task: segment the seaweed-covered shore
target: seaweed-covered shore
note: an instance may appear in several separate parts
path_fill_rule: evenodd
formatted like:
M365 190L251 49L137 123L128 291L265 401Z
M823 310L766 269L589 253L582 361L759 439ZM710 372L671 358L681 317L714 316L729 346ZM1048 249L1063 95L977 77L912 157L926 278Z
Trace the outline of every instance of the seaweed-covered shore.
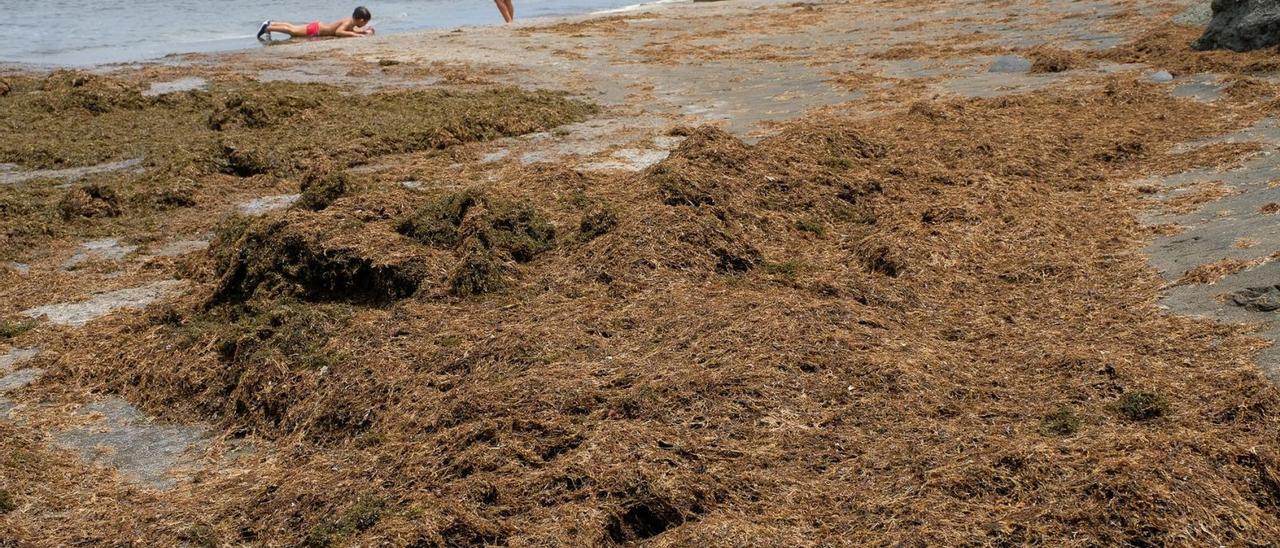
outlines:
M741 44L683 26L686 10L588 19L501 32L587 39L636 60L657 82L630 87L625 101L604 83L536 91L526 70L425 62L408 46L393 60L385 43L355 46L338 72L387 82L376 90L343 83L267 82L260 57L113 71L3 75L0 124L13 129L0 145L1 175L43 173L0 185L0 534L15 544L382 545L1266 544L1280 529L1276 408L1280 395L1254 360L1267 344L1251 327L1167 313L1158 304L1170 287L1203 286L1272 261L1269 242L1240 243L1258 258L1209 263L1175 276L1152 268L1143 246L1189 227L1152 221L1242 192L1219 180L1194 181L1171 192L1149 181L1251 165L1269 143L1220 136L1263 132L1280 99L1268 54L1195 53L1183 46L1196 31L1168 23L1179 5L1101 1L1079 16L1076 3L1047 2L1036 26L1061 40L1025 46L996 24L1003 13L900 21L918 2L876 3L875 12L896 37L874 55L834 49L828 27L873 10L860 2L720 7L746 15L719 25L770 25L777 44ZM801 98L752 87L760 111L669 109L662 87L723 63L824 71L828 78ZM1212 72L1213 98L1192 95L1150 76L1158 69L1189 82ZM208 81L202 89L152 95L147 83L194 75ZM1111 31L1115 43L1089 48L1066 42L1089 24ZM797 28L824 37L805 49L788 40ZM67 175L65 170L138 159L122 168ZM625 33L663 35L664 43L620 40ZM564 52L561 59L584 72L595 62ZM966 40L927 38L959 25Z

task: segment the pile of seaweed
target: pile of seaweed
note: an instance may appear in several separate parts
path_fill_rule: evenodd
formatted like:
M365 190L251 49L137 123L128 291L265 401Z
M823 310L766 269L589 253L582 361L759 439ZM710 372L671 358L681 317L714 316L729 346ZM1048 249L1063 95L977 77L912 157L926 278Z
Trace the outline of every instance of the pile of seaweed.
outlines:
M1168 71L1175 76L1181 76L1199 73L1223 73L1241 75L1273 73L1280 69L1280 62L1275 60L1274 52L1263 50L1245 53L1238 53L1224 50L1206 51L1193 51L1189 46L1203 34L1203 28L1179 25L1166 21L1144 32L1133 41L1092 54L1095 58L1122 63L1143 63L1155 69Z
M129 520L133 536L162 542L441 545L694 543L804 545L815 542L954 544L1075 543L1088 544L1265 543L1279 532L1276 438L1278 395L1249 362L1258 342L1233 329L1156 313L1153 303L1161 284L1135 250L1151 232L1135 221L1142 195L1124 181L1166 168L1173 145L1245 124L1233 109L1180 99L1130 76L1101 78L1087 86L1003 98L924 101L872 121L827 114L793 123L755 146L713 128L675 128L685 141L668 159L637 175L585 175L566 168L534 167L418 192L399 187L356 187L319 206L226 223L194 278L201 288L176 305L74 337L47 366L53 381L122 395L163 418L212 422L225 435L256 439L269 457L245 465L252 473L214 476L139 505L127 515L86 512L56 523L24 510L13 516L50 539L113 542L103 520Z
M594 108L556 93L503 88L463 92L443 90L402 90L362 94L326 84L246 81L214 84L211 89L149 95L137 84L108 76L60 70L43 78L15 78L0 100L0 119L7 137L0 145L0 161L30 168L74 167L141 157L148 165L183 164L239 175L295 173L309 161L325 157L353 167L383 155L443 148L455 144L534 132L583 118Z
M317 210L346 191L343 170L395 154L440 151L459 144L541 131L585 118L596 108L557 93L496 87L474 91L402 90L361 94L333 85L238 80L212 83L210 89L151 95L127 78L60 70L43 77L5 77L0 103L0 163L15 164L20 171L94 167L107 162L125 162L126 169L87 174L68 190L59 175L51 172L22 184L0 184L0 258L12 259L48 240L70 236L98 237L155 225L174 210L217 202L239 191L271 189L282 181L309 188L302 205Z

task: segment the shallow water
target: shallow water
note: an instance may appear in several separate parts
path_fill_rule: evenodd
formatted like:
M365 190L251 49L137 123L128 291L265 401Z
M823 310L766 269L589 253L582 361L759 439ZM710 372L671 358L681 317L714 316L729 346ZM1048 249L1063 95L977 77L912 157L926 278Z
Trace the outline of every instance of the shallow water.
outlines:
M262 21L271 19L302 23L318 20L333 21L349 15L359 0L0 0L0 12L5 19L5 32L0 33L0 62L63 65L86 65L156 58L172 53L215 51L259 47L254 35ZM492 0L364 0L374 16L374 27L382 34L428 29L475 25L500 24L502 20ZM590 13L635 4L642 0L514 0L518 18Z

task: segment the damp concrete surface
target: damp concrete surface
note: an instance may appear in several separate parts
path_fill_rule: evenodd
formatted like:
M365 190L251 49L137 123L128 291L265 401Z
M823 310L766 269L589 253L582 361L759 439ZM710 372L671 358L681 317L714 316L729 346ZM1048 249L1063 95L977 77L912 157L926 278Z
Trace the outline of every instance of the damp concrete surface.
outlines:
M1280 285L1280 262L1273 261L1273 255L1280 251L1280 217L1272 210L1280 201L1280 120L1266 119L1245 130L1181 145L1177 150L1188 151L1213 144L1253 142L1262 145L1263 150L1237 167L1226 169L1201 168L1167 176L1150 178L1137 182L1158 189L1153 199L1163 200L1195 190L1197 186L1219 181L1230 191L1226 196L1206 203L1188 213L1154 212L1144 219L1148 224L1175 225L1181 228L1177 233L1155 238L1144 251L1150 263L1170 284L1160 302L1169 312L1223 322L1258 325L1258 335L1273 341L1280 340L1280 324L1276 309L1258 305L1265 302L1270 288ZM1192 268L1225 260L1245 261L1255 265L1208 284L1180 284L1174 283ZM1274 345L1262 352L1257 361L1262 370L1273 379L1280 380L1280 348Z
M58 179L74 181L91 175L139 168L142 163L142 159L130 159L106 163L91 166L59 169L23 170L11 164L7 164L5 169L0 169L0 184L15 184L44 179Z
M43 319L55 325L79 327L120 309L141 309L163 298L180 293L189 283L176 280L161 280L137 287L97 293L81 301L70 303L59 303L32 308L22 312L24 316L36 319Z
M64 270L70 270L90 261L120 261L137 250L138 246L121 244L119 240L111 238L82 242L76 252L61 265Z
M300 198L301 194L288 194L282 195L267 196L253 199L238 205L237 210L240 214L251 216L260 216L270 212L287 208Z

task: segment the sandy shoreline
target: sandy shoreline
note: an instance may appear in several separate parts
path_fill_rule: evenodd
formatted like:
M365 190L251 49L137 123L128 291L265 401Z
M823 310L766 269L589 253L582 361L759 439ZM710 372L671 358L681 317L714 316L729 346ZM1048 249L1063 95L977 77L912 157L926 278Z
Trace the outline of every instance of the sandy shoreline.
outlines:
M247 23L235 32L232 28L230 35L199 38L204 35L186 35L187 41L171 36L144 42L110 45L103 43L83 46L79 49L57 49L77 47L72 43L48 44L48 49L28 50L19 45L5 55L0 54L0 70L54 70L58 68L70 68L89 70L99 67L152 63L187 55L234 53L259 49L265 45L252 36L257 24ZM382 21L380 27L390 25L392 30L382 29L383 36L390 36L502 26L501 19L486 4L485 9L477 9L459 19L457 13L441 18L439 13L429 13L437 23L405 28L402 21L407 14L392 16L390 21ZM619 0L612 0L592 9L576 5L561 6L550 10L527 7L534 15L524 14L517 24L535 24L553 22L568 18L602 16L632 12L654 5L693 1L689 0L657 0L653 2L618 5ZM448 11L457 7L436 5L429 11ZM287 37L278 37L272 45L290 43ZM291 43L322 41L328 39L302 39ZM176 42L160 42L166 38L180 40Z
M1197 22L1177 19L1193 3L1126 0L791 2L662 3L619 13L194 55L73 73L1 74L0 107L12 136L0 150L0 420L0 537L32 545L127 542L203 545L438 545L1225 544L1266 541L1279 535L1276 360L1273 293L1280 246L1273 215L1280 210L1280 68L1266 54L1189 53Z

